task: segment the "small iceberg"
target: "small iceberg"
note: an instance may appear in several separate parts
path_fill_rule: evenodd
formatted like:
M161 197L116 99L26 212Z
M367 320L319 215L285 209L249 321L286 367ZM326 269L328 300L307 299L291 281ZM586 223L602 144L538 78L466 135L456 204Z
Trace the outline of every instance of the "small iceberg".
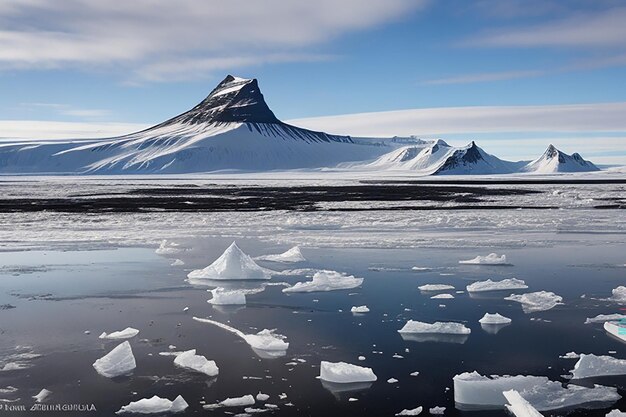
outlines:
M505 405L509 412L516 417L543 417L543 415L539 412L515 390L503 391L503 394L508 402L509 403Z
M427 284L417 287L421 291L428 292L445 291L454 290L455 288L454 286L445 284Z
M174 266L180 266L185 265L184 261L181 260L181 259L177 259L172 263L169 265Z
M364 278L359 278L336 271L322 270L315 273L312 278L312 281L298 282L292 286L283 289L283 293L312 292L316 292L340 290L356 288L362 284Z
M53 392L46 389L44 387L38 394L32 397L34 399L39 403L44 402L52 393Z
M579 359L581 355L573 351L570 352L567 352L566 354L559 356L559 358L564 359Z
M609 321L615 321L622 320L622 319L626 320L626 315L617 313L613 314L607 314L609 315L600 314L592 318L586 318L584 324L599 323L603 323Z
M616 322L610 321L605 322L603 326L606 331L611 335L622 341L626 342L626 321L622 320Z
M156 254L163 255L168 255L177 254L181 252L182 252L182 250L179 246L179 245L173 242L169 242L165 239L161 241L160 245L155 251Z
M214 305L246 305L246 299L245 292L236 290L226 290L222 287L218 287L210 291L213 297L209 300L207 302Z
M589 406L593 404L603 408L621 398L616 388L596 385L592 388L588 388L571 384L564 387L562 383L557 381L550 381L547 377L539 376L484 376L475 371L454 376L454 399L459 410L485 410L500 407L504 408L507 402L503 391L517 390L521 396L539 411L553 410L585 405Z
M115 413L118 414L133 413L137 414L178 413L182 412L188 408L188 404L180 394L172 401L166 398L161 398L156 395L152 396L154 397L141 399L134 402L130 402L127 406L122 406L120 410Z
M569 372L573 375L572 379L580 379L593 377L617 375L626 375L626 360L617 359L607 355L601 356L597 356L593 354L580 354L580 358L574 367L575 368Z
M432 299L453 299L455 298L454 295L447 293L441 293L443 294L439 294L429 297Z
M174 361L174 365L184 368L193 370L207 375L212 377L218 375L219 369L214 361L207 360L204 356L196 354L196 349L185 351L176 355Z
M418 416L423 410L423 408L424 407L420 406L413 409L404 409L398 413L395 414L395 416Z
M615 410L612 410L608 413L607 413L605 417L626 417L626 412L621 411L617 409L613 409Z
M189 282L193 284L193 280L261 280L270 279L273 271L263 268L256 264L252 258L246 254L233 242L218 259L204 269L194 270L188 274Z
M429 413L432 415L442 415L445 413L446 407L436 406L434 407L429 409Z
M127 339L135 337L140 331L132 327L128 327L123 330L113 332L108 334L104 332L99 335L99 338L102 339L116 340Z
M462 324L454 322L441 322L429 323L411 320L409 320L398 332L402 334L405 333L413 334L417 333L424 334L443 334L466 335L470 334L471 330Z
M127 340L116 347L103 357L96 360L93 364L93 366L100 375L110 378L130 374L136 367L135 357L134 356L130 345Z
M285 263L292 263L303 262L307 260L303 255L299 246L295 246L283 253L279 254L268 255L256 257L255 259L258 260Z
M618 287L612 290L612 296L607 299L610 301L615 302L619 304L626 304L626 286L618 286Z
M491 253L485 256L476 256L475 258L468 260L462 260L458 262L461 264L466 264L489 265L508 265L506 259L506 255L498 255L495 253Z
M523 311L526 313L530 313L549 310L562 303L563 298L552 292L544 291L538 291L540 292L526 293L521 295L513 294L503 299L521 303Z
M219 322L213 320L193 317L193 320L214 325L230 332L236 335L245 341L253 350L256 354L262 358L275 358L285 356L290 343L285 342L285 336L277 334L272 330L264 329L255 334L245 334L239 330Z
M370 312L370 309L365 305L361 305L363 306L353 306L351 309L351 313L361 314Z
M377 380L377 377L371 368L351 364L344 362L335 362L321 361L320 368L320 379L326 381L334 383L347 384L369 382L373 382Z
M509 324L513 321L510 318L503 316L498 313L491 314L489 313L485 313L485 314L479 321L480 324L491 325L496 325Z
M466 287L466 290L471 293L476 292L497 291L508 290L527 289L528 287L523 280L512 278L510 279L504 279L500 281L493 281L489 279L485 281L478 281L471 284Z

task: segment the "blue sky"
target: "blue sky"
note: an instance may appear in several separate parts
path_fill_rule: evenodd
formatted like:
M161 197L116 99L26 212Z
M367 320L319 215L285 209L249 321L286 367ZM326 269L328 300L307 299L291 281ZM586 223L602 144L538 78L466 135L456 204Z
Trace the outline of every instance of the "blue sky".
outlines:
M320 116L373 113L365 116L372 133L444 137L457 145L475 139L491 152L512 159L538 156L551 140L568 152L578 151L599 162L626 164L626 107L617 106L607 113L604 103L626 103L626 5L623 1L479 0L372 0L314 1L251 0L158 2L154 0L139 0L123 3L82 0L3 0L0 6L0 130L0 137L56 136L115 133L161 121L194 106L228 73L258 78L267 101L279 118L340 133L368 134L364 129L344 133L345 120ZM438 126L408 117L395 131L386 118L387 111L436 108L443 113ZM482 107L481 120L493 113L493 128L477 128L462 107ZM542 106L555 119L540 120L536 113L530 120L524 106ZM584 118L567 104L586 104ZM501 122L500 108L508 108L506 123Z

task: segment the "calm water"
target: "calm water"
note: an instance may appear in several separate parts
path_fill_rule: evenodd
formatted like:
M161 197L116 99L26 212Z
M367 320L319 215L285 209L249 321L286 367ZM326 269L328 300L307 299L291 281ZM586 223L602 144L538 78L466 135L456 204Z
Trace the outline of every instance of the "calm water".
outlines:
M609 297L611 289L626 283L625 247L604 236L592 246L568 244L547 248L492 248L499 253L505 253L513 266L486 266L458 265L458 261L490 252L484 248L390 249L302 249L308 261L295 266L261 262L263 266L278 269L309 267L343 271L366 279L361 287L355 290L285 295L279 286L269 286L262 292L248 296L248 305L234 308L215 307L205 302L210 297L205 288L189 286L184 280L188 270L206 266L219 256L231 241L219 239L181 243L191 249L169 258L156 255L153 249L131 248L93 251L0 253L0 327L0 365L17 350L41 354L28 369L0 373L0 388L15 386L17 393L0 394L0 398L22 398L14 404L32 405L31 397L44 387L54 392L47 403L95 404L98 411L84 415L111 415L128 402L155 395L172 399L181 393L190 406L185 414L222 415L226 412L243 412L242 408L203 411L201 401L211 402L261 391L272 396L268 402L280 406L275 415L350 416L390 416L406 408L423 407L446 406L446 415L504 416L504 411L472 412L455 410L452 379L455 374L476 370L482 374L542 374L560 382L577 361L558 358L571 351L626 357L626 345L606 335L600 325L583 325L586 317L619 312L619 306L593 298ZM473 280L513 278L525 279L530 291L550 290L564 297L566 304L545 312L524 315L519 304L501 299L507 294L493 293L477 298L464 293L451 300L433 300L416 287L427 282L452 284L460 291ZM138 365L132 376L110 380L97 374L91 364L120 342L98 340L98 333L124 329L127 325L141 330L138 336L130 340ZM347 393L328 390L317 378L320 360L345 361L374 368L379 380L366 389ZM243 341L219 328L192 320L191 316L209 317L250 333L267 327L287 336L290 346L286 357L274 359L259 359ZM464 322L473 331L465 341L406 341L396 332L408 319ZM174 344L178 350L197 349L199 354L216 361L221 371L214 379L173 366L173 358L158 355ZM498 312L514 320L495 335L482 330L477 320L487 312ZM277 253L285 249L242 238L237 244L250 255ZM615 386L626 396L626 376L584 380L584 384L599 383ZM572 415L604 416L609 409L574 411ZM351 315L350 307L365 304L372 310L367 315ZM272 282L306 280L303 276L275 276ZM174 258L184 259L186 266L169 266ZM307 360L295 366L285 365L295 358ZM412 266L433 268L424 272L410 271ZM626 409L626 399L610 407ZM398 378L398 384L387 384L387 378ZM282 392L288 396L284 401L277 398ZM408 376L413 371L421 372L417 377Z

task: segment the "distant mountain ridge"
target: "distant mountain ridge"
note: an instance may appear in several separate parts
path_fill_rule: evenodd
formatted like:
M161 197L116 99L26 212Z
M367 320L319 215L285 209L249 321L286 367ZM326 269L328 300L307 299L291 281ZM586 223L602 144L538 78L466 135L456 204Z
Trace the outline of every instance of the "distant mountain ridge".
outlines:
M597 167L577 154L567 155L551 145L542 157L529 163L505 161L487 153L473 142L464 147L454 148L442 140L425 140L415 137L371 138L356 138L308 130L287 124L278 119L267 104L256 79L247 79L227 75L206 98L188 111L142 131L114 138L53 141L0 142L0 174L163 174L209 172L228 170L253 171L332 168L337 169L408 171L426 175L469 175L502 174L518 172L545 173L595 171Z

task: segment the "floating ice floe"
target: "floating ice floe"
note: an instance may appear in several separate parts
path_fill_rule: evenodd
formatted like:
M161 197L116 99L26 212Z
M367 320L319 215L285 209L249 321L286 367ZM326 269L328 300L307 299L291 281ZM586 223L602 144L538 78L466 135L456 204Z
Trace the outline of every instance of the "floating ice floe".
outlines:
M446 407L445 407L436 406L429 409L429 413L432 415L442 415L445 413Z
M204 356L196 354L196 349L193 349L177 354L174 360L174 364L180 367L193 370L211 376L215 376L219 374L219 369L214 361L208 360Z
M136 367L135 357L134 356L130 345L127 340L116 347L103 357L94 361L93 366L97 372L103 376L110 378L130 374Z
M585 404L589 406L592 403L605 403L600 406L605 408L607 403L613 403L621 398L616 388L596 385L592 388L588 388L571 384L565 387L561 382L551 381L546 377L540 376L484 376L475 371L463 373L454 377L454 397L458 409L465 410L475 410L488 409L499 406L504 407L507 401L503 394L504 391L515 390L534 407L539 411L552 410L573 407Z
M432 269L428 267L426 267L414 266L410 269L414 271L423 272L429 271Z
M395 416L416 416L420 414L422 412L423 408L424 407L420 406L413 409L404 409L400 412L395 414Z
M130 402L127 406L122 406L120 410L115 413L118 414L133 413L138 414L177 413L182 412L188 408L188 404L180 394L172 401L166 398L161 398L156 395L152 396L154 397L141 399L134 402Z
M472 292L500 291L504 290L508 290L527 289L528 287L523 280L513 278L509 279L504 279L500 281L493 281L489 279L485 281L478 281L471 284L466 287L466 290L471 293Z
M454 290L455 288L454 286L445 284L426 284L418 287L419 291L430 292Z
M509 324L513 321L510 318L503 316L498 313L491 314L489 313L485 313L485 314L479 321L480 324L491 325L496 325Z
M335 383L347 384L365 382L373 382L378 379L371 368L351 364L344 362L335 362L321 361L320 368L320 379L330 382Z
M626 412L621 411L617 409L613 409L615 410L612 410L608 413L607 413L605 417L626 417Z
M258 260L277 262L286 263L294 263L307 261L306 260L301 251L299 246L295 246L283 253L279 254L268 255L256 257L255 259Z
M466 335L471 333L471 330L462 324L454 322L441 322L429 323L411 320L409 320L398 332L402 334L407 333L412 334L416 333L425 334L443 334Z
M601 356L597 356L593 354L581 354L580 358L574 367L574 369L570 371L573 375L572 379L578 379L602 376L619 375L626 375L626 360L617 359L611 356L605 355Z
M195 280L259 280L270 279L274 271L261 267L255 263L253 259L245 253L233 242L218 259L204 269L194 270L188 274L190 284Z
M162 255L166 255L177 254L181 252L182 252L182 250L179 246L179 245L173 242L169 242L165 239L161 241L160 245L155 251L156 254Z
M618 286L618 287L612 290L612 296L607 299L610 301L615 302L621 304L626 304L626 286Z
M455 298L452 294L446 293L442 293L444 294L439 294L429 297L432 299L453 299Z
M224 407L247 407L255 404L255 400L253 396L249 394L239 397L226 398L226 399L214 404L203 405L203 409L214 409Z
M246 305L246 297L245 292L237 290L226 290L223 288L219 287L210 291L213 297L207 302L215 305Z
M172 264L171 262L171 266L180 266L185 265L184 261L183 261L180 259L176 259Z
M271 397L267 394L265 394L261 392L259 392L256 396L256 400L259 401L264 402L266 401Z
M257 355L263 358L275 358L284 356L289 346L289 342L285 342L285 336L277 334L272 330L264 329L255 334L245 334L239 330L219 322L213 320L193 317L193 320L214 325L230 332L243 339L253 350Z
M613 314L604 315L606 314L600 314L592 318L586 318L584 324L601 323L603 323L609 321L616 321L624 319L626 319L626 315L617 313Z
M475 258L468 260L462 260L458 262L461 264L469 264L492 265L508 265L506 259L506 255L498 255L495 253L491 253L485 256L476 256Z
M516 417L544 417L538 411L515 390L510 390L508 391L504 391L503 394L507 401L506 407L509 411L512 414Z
M106 339L115 340L128 339L136 336L140 331L132 327L128 327L123 330L110 333L103 332L99 336L100 339Z
M38 403L44 402L52 393L53 392L44 388L43 388L39 393L31 398L35 399Z
M621 321L609 321L605 322L603 326L606 331L613 336L621 340L622 341L626 342L626 323L624 319L619 320Z
M282 291L286 293L305 292L315 292L350 289L355 288L361 285L363 281L363 278L359 278L336 271L324 270L316 272L313 276L312 281L298 282L292 286L283 289Z
M552 292L546 291L541 291L537 292L527 293L519 295L513 294L503 299L522 303L522 308L525 313L529 313L549 310L562 303L563 298Z
M366 313L370 312L370 309L365 305L361 305L363 306L354 306L351 308L351 312L354 313L360 314L362 313Z
M571 352L567 352L566 354L559 356L559 358L564 359L579 359L581 355L573 351Z

